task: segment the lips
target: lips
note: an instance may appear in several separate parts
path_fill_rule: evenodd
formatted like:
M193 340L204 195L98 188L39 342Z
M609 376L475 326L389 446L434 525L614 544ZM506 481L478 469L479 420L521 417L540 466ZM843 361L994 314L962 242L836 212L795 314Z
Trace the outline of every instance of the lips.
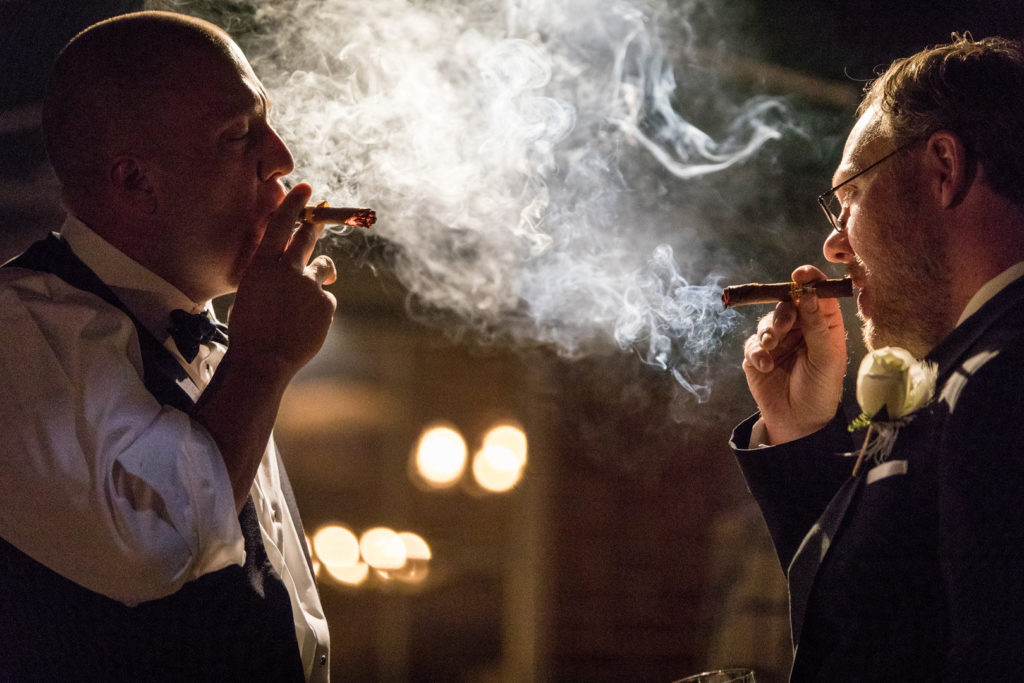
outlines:
M861 313L865 313L865 300L867 296L865 289L865 285L863 271L854 264L850 264L847 269L848 275L852 280L853 287L857 290L856 298L858 309Z
M871 300L870 293L860 284L854 283L858 290L856 299L859 313L866 318L870 317Z

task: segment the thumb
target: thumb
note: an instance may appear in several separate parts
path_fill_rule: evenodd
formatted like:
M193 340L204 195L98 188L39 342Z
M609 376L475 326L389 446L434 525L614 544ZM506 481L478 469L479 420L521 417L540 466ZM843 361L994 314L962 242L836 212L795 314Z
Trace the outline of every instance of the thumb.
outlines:
M333 260L329 257L325 255L320 255L313 260L305 270L319 285L328 285L334 283L337 279L337 272Z

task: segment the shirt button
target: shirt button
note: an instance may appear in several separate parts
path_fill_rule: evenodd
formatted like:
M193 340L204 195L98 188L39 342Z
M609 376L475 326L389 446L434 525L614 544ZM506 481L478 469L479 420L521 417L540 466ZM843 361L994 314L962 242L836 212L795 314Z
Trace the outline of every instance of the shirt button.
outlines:
M320 665L322 666L326 665L327 661L327 656L323 653L320 658Z

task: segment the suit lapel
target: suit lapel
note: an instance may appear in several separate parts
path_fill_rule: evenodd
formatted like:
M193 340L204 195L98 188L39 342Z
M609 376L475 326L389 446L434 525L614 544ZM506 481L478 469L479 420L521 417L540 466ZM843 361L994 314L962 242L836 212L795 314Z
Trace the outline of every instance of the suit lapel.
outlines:
M805 537L787 569L790 597L790 615L794 646L798 647L809 600L818 571L832 543L839 531L863 483L864 472L855 477L851 476L835 495L819 519ZM936 363L939 368L937 391L948 380L964 359L993 328L1005 329L1007 335L1020 335L1024 329L1024 277L1006 287L957 328L928 354L927 360Z
M809 598L819 568L839 530L849 508L860 488L864 477L850 477L839 490L802 542L787 570L790 598L790 617L794 645L798 644Z

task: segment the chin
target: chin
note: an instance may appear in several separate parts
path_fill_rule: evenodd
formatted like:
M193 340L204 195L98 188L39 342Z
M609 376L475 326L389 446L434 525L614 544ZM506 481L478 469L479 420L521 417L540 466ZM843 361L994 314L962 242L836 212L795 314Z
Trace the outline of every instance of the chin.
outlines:
M862 335L865 346L869 352L886 347L899 347L905 349L917 358L924 358L937 342L925 340L921 334L904 326L898 329L892 327L880 326L873 320L860 313L858 315L862 322Z
M861 313L857 313L862 323L862 338L866 349L870 352L888 345L884 343L880 343L878 338L877 331L871 320L866 318Z
M254 235L252 239L248 240L241 245L237 253L238 254L232 267L228 279L236 285L239 281L251 262L260 244L263 231L261 230L258 235Z

